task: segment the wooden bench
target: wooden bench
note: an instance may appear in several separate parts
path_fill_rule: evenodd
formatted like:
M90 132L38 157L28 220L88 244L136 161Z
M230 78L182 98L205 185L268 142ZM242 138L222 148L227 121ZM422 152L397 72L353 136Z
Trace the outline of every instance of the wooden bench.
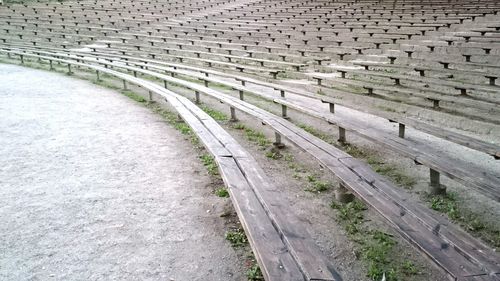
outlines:
M289 208L277 195L279 191L270 182L255 160L226 132L209 116L187 99L154 83L103 67L55 57L34 55L22 52L16 52L10 51L11 54L44 59L92 69L96 71L109 74L115 77L137 85L159 95L175 108L183 120L191 127L210 153L214 156L224 181L231 195L231 199L240 219L242 225L249 238L250 243L266 280L286 281L291 280L341 280L341 278L310 237L309 233L303 227L302 223Z
M95 55L120 59L140 61L141 62L167 66L176 69L186 69L192 71L200 72L208 76L209 74L217 76L232 78L241 81L242 85L249 83L271 88L279 91L283 97L288 93L295 94L310 98L317 99L330 103L331 108L335 104L337 104L352 108L350 105L341 100L329 98L327 98L286 86L255 79L250 77L244 76L197 67L138 57L115 54L107 52L96 52ZM492 155L496 159L500 159L500 148L495 145L441 128L435 127L431 125L420 121L407 118L403 118L392 115L385 115L380 111L370 113L380 116L389 120L395 120L399 123L409 126L421 131L446 140ZM72 53L79 53L83 55L88 55L84 52L72 51ZM69 52L68 50L59 49L59 51L64 51Z
M296 126L261 109L246 103L238 99L221 93L192 82L185 81L154 72L115 64L114 66L126 69L132 69L197 90L220 100L232 107L258 118L274 129L281 135L296 145L304 149L334 173L342 183L342 187L351 189L370 206L386 218L405 239L416 245L438 265L454 278L462 279L472 275L490 280L500 271L496 254L467 234L420 205L412 203L403 192L393 187L370 169L363 163L296 127Z
M131 63L145 69L153 69L159 72L168 72L196 78L205 82L206 87L209 82L229 86L240 93L240 99L243 99L243 93L250 93L254 95L292 108L312 116L320 118L343 129L351 131L367 139L375 142L380 145L386 146L397 152L401 153L405 156L409 157L416 162L430 167L433 173L438 172L458 181L467 186L473 187L494 200L500 201L500 184L500 180L493 175L487 175L479 168L475 168L473 164L462 162L458 159L449 159L431 148L424 145L418 145L395 139L391 136L382 133L355 122L355 120L343 121L333 116L326 114L321 114L316 110L305 107L301 103L288 101L284 99L280 99L236 83L232 83L222 79L214 78L210 78L203 74L196 75L190 71L185 71L153 65L150 63L134 63L128 60L121 62L127 64ZM404 138L404 124L399 124L403 125L402 130L400 126L399 137ZM434 180L431 176L432 182L435 186L440 186L439 181ZM450 167L449 163L455 163L453 167ZM286 117L286 110L281 116Z

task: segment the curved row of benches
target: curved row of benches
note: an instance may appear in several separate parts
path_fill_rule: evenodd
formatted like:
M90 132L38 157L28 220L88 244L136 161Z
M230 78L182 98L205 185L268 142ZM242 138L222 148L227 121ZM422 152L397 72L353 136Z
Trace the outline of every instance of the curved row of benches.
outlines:
M219 100L231 107L246 113L258 119L267 124L280 135L304 150L314 157L337 176L341 183L342 188L348 188L384 217L402 236L424 253L440 267L457 280L482 280L495 280L500 272L499 258L496 253L471 236L420 204L412 202L404 192L399 190L367 167L367 165L307 133L288 121L234 97L206 87L202 85L137 67L128 66L123 63L103 61L98 61L94 58L76 57L74 59L90 63L96 63L110 67L146 74L174 84L189 88L199 93L203 93ZM14 54L60 60L54 57L41 56L20 51L2 51ZM261 199L266 200L271 199L263 195Z
M404 131L399 131L399 137L379 131L355 120L346 120L337 116L331 112L322 112L304 103L294 100L289 100L284 96L291 93L278 85L244 77L211 70L147 59L136 58L128 56L114 55L102 53L97 54L81 52L67 53L50 53L45 51L27 48L26 50L31 50L39 54L49 54L58 55L64 58L72 57L74 58L85 57L112 62L116 62L141 68L164 72L173 75L177 74L197 79L204 82L207 87L209 82L227 86L239 92L240 99L244 98L245 92L282 105L282 116L287 118L287 108L291 108L300 112L320 119L337 126L342 131L348 131L390 149L411 159L416 163L424 165L430 168L430 178L434 191L444 192L443 187L439 182L439 178L436 178L436 173L443 174L467 186L471 187L496 201L500 201L500 178L493 174L486 172L472 164L459 159L443 155L430 146L413 142L404 139ZM281 97L262 93L246 86L246 82L269 87L280 92ZM303 93L301 96L315 100L319 98L311 94ZM240 83L227 81L216 77L223 77L237 79ZM500 148L496 146L496 151L500 152ZM346 142L345 135L341 141ZM199 74L193 73L193 71L199 72ZM454 163L453 167L449 163Z

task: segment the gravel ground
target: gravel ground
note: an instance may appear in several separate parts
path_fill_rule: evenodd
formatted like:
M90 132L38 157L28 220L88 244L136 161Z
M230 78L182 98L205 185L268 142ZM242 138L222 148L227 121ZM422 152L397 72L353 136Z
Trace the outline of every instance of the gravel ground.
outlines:
M224 238L224 221L217 215L226 201L211 194L211 180L197 158L195 150L173 129L156 116L127 98L108 90L62 75L8 65L0 65L0 280L243 280L243 271L236 254Z

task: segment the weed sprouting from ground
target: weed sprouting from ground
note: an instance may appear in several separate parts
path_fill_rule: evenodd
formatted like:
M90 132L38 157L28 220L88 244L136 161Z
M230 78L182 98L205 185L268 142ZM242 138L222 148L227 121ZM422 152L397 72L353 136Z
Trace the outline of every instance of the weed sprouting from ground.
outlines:
M388 178L393 182L405 188L411 189L417 182L415 178L409 176L404 173L393 164L386 163L381 159L377 158L373 153L370 153L352 144L340 144L336 142L332 136L313 127L308 125L302 124L297 125L306 131L322 140L339 148L353 157L363 159L372 167L374 171Z
M391 235L378 230L370 230L363 226L364 219L364 213L367 208L360 200L355 200L346 204L332 202L331 207L337 210L338 214L337 218L339 222L351 238L359 247L357 251L357 256L368 266L367 274L370 279L375 280L382 280L384 275L387 281L404 280L403 276L417 275L418 271L411 261L400 262L391 258L394 253L394 246L397 244Z
M127 90L122 90L121 93L126 96L139 103L145 103L148 101L145 98L131 91Z
M262 273L258 264L255 264L249 268L246 273L246 275L249 281L265 280L264 279Z
M457 198L455 193L449 192L445 195L439 196L434 196L430 198L430 207L434 210L447 214L450 218L455 220L459 218L460 215L459 215L457 203Z
M322 140L330 144L332 144L336 143L332 136L330 136L330 135L320 131L313 127L312 126L300 123L300 124L296 125L305 131Z
M443 195L429 195L425 198L430 208L446 215L454 222L460 225L468 231L478 236L489 244L495 247L500 247L500 229L494 224L484 222L479 215L474 213L463 207L461 203L462 199L454 192L448 192Z
M306 191L316 193L320 193L326 191L330 189L332 185L330 182L324 181L319 180L318 178L312 175L308 175L307 178L309 184L308 185L305 190Z
M241 229L238 229L234 230L230 230L226 232L225 237L230 243L232 247L240 247L244 246L248 244L248 240L243 230Z
M334 202L332 202L331 207L334 209L338 210L338 214L340 222L344 227L348 234L354 235L359 232L359 225L361 224L364 217L363 212L366 208L363 203L357 200L352 201L346 204L342 204Z
M270 150L266 152L265 156L268 158L275 160L277 160L283 158L283 155L278 149L272 148Z
M394 165L383 162L382 159L377 158L373 156L365 157L367 163L371 166L373 170L379 174L383 175L390 179L393 182L405 188L410 189L417 183L416 179L403 173Z
M240 123L236 123L231 127L238 130L243 130L246 137L249 141L254 143L258 145L261 149L265 149L267 147L271 144L271 141L267 139L265 135L261 132L251 129Z
M208 154L204 154L200 156L200 158L203 164L206 168L209 174L214 176L219 174L218 168L216 163L214 157Z
M203 105L199 107L216 121L226 121L228 120L228 116L221 112L213 109L207 106Z
M224 187L220 187L215 190L215 194L219 197L226 198L230 196L228 190Z

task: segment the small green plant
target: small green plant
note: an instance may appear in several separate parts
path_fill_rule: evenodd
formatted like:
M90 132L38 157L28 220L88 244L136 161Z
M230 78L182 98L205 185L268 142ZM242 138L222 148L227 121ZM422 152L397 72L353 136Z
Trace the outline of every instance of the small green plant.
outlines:
M397 260L391 259L392 252L396 242L391 235L378 230L369 230L363 227L364 215L364 211L368 208L360 201L356 199L346 204L341 204L336 202L332 202L331 207L338 211L338 220L348 234L361 248L357 251L362 260L367 266L367 274L370 279L380 281L384 275L386 280L393 281L400 280L401 271L405 264L399 265ZM409 267L407 271L409 275L412 272Z
M244 131L246 136L249 141L256 143L261 147L263 148L269 146L271 142L270 142L262 132L258 132L254 130L249 128L245 128Z
M371 239L365 241L362 254L364 258L369 264L368 276L373 280L381 280L385 274L386 280L394 281L399 280L397 269L390 265L389 258L390 253L395 243L391 236L381 231L375 230L370 233Z
M246 128L244 124L240 123L234 123L232 127L235 129L240 130L244 130Z
M248 280L251 281L264 280L264 278L261 271L259 266L257 265L259 264L254 264L247 270L246 275Z
M283 156L284 160L288 162L293 163L294 159L295 159L293 155L289 153L285 153Z
M405 261L402 266L401 269L402 273L408 276L409 275L414 275L418 274L418 270L416 266L415 266L413 262L409 261Z
M235 230L231 230L226 232L225 237L230 243L232 247L239 247L244 246L248 244L248 241L246 236L243 230L239 229Z
M230 196L228 190L226 188L222 187L215 189L215 193L218 197L227 198Z
M299 127L307 132L320 139L330 144L334 144L335 142L335 141L331 136L326 133L322 132L311 126L304 124L300 123L302 124L298 124L298 128Z
M122 90L121 93L126 96L139 103L145 103L148 101L145 98L131 91L127 90Z
M278 151L271 150L267 152L266 152L265 156L271 159L278 160L276 159L280 159L284 156Z
M211 117L215 120L218 121L227 121L228 119L227 115L219 111L213 109L206 106L201 106L201 109L204 111Z
M212 175L219 175L218 168L214 158L211 156L207 154L204 154L200 156L200 158L203 164L206 168L209 174Z
M348 234L352 235L359 232L359 227L362 222L364 217L363 215L363 211L366 210L366 206L362 202L358 200L353 201L346 204L340 204L334 201L332 202L331 207L334 209L338 210L339 214L339 219Z
M442 195L438 195L431 198L430 203L430 207L434 210L444 213L445 213L452 219L458 219L460 215L459 215L456 197L456 194L451 192L446 193L448 194Z
M331 183L325 181L321 181L316 178L315 176L311 175L307 175L307 179L309 183L308 187L305 190L309 192L318 193L320 193L326 191L331 188Z

